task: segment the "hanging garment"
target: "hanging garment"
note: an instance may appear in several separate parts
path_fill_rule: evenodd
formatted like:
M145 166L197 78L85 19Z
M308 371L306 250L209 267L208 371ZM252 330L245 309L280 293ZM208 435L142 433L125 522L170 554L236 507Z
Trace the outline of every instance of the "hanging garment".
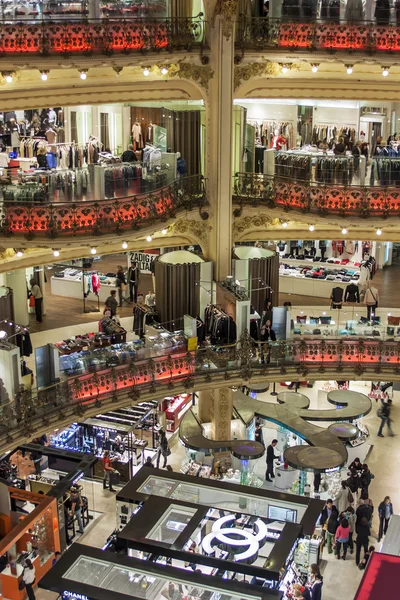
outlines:
M346 10L345 15L346 20L354 22L356 21L360 21L364 20L364 15L363 4L362 0L347 0Z

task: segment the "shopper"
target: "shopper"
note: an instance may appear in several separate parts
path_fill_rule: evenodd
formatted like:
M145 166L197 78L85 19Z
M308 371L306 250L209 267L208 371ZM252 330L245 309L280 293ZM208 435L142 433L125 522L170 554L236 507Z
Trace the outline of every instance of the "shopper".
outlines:
M255 426L255 440L263 445L264 445L263 433L261 425L258 421Z
M311 600L311 594L310 589L305 586L300 584L300 583L296 583L292 585L292 590L294 594L298 594L296 597L296 595L293 597L303 598L303 600Z
M138 289L140 277L140 269L136 261L131 261L131 265L128 271L128 278L130 297L130 301L136 303L137 299Z
M331 514L326 523L324 527L326 532L326 542L327 546L328 554L332 554L335 542L335 538L337 530L339 526L338 519L338 514L336 510L332 510Z
M272 478L274 478L274 471L273 464L274 460L280 460L280 455L275 455L274 450L278 442L278 439L273 439L271 443L267 448L266 457L267 468L266 473L266 482L272 482Z
M157 458L156 467L159 468L160 461L161 455L163 456L164 460L163 468L167 467L167 458L169 454L170 450L169 452L168 442L165 431L161 429L160 432L159 445L157 451Z
M321 473L317 472L316 472L314 474L314 479L313 483L314 489L314 493L315 495L319 494L319 491L321 483Z
M121 308L124 297L123 299L123 294L126 288L126 283L125 274L122 266L121 265L117 267L117 272L116 283L118 291L119 303L119 305Z
M349 467L349 477L346 482L347 487L350 489L353 494L357 493L358 489L359 489L360 477L359 471L354 468Z
M335 155L344 155L347 149L347 147L344 140L344 137L340 136L342 137L339 137L338 143L335 144L334 150L333 150Z
M354 502L354 498L352 493L348 487L345 481L341 481L341 488L335 500L335 504L338 510L339 514L341 514L345 512L348 506Z
M389 435L392 436L394 435L391 426L392 421L390 417L392 402L390 398L385 402L381 401L381 406L378 410L377 413L381 420L381 424L378 433L378 437L384 437L382 433L385 423L386 423L389 431Z
M370 528L372 525L372 518L374 510L374 507L372 499L368 497L368 495L365 491L361 491L360 501L362 500L365 506L366 505L369 509L370 516L369 518Z
M362 465L359 458L358 457L354 459L354 461L350 464L349 468L350 470L354 469L355 470L361 474L362 469Z
M336 513L336 519L338 516L338 512L337 507L333 504L333 500L332 499L328 499L321 513L320 521L320 525L323 527L326 524L332 513L332 512Z
M372 546L369 546L368 550L364 555L364 557L360 562L358 566L360 570L364 570L366 567L371 556L375 550L375 547L371 545Z
M353 554L354 548L354 543L353 538L355 531L356 521L356 517L354 508L351 506L349 506L342 517L346 518L349 524L350 528L348 547L350 551L351 554Z
M321 600L322 596L322 591L323 579L320 573L319 572L315 574L315 578L313 583L310 589L311 595L311 600Z
M36 577L35 572L35 568L31 560L28 557L25 561L25 566L22 574L22 578L25 584L25 587L27 594L29 600L35 600L35 595L33 589Z
M356 531L357 535L356 544L356 565L359 566L360 560L361 548L365 549L364 550L364 557L368 549L369 537L371 534L369 523L365 517L363 517L360 522L357 526Z
M130 144L127 150L122 153L121 157L121 161L124 162L137 162L137 158L134 149L133 145Z
M43 297L39 286L34 278L30 279L31 290L31 294L34 298L35 305L36 323L42 323L42 311Z
M366 494L367 498L369 494L369 486L372 480L373 476L366 463L362 464L362 468L360 480L361 494Z
M107 480L109 484L109 490L112 492L117 491L113 489L112 485L111 476L115 471L113 467L112 466L113 459L110 458L110 454L108 449L104 452L103 461L104 472L103 485L103 489L107 489Z
M389 496L386 496L383 502L380 503L378 508L379 520L380 523L379 526L378 543L384 534L386 534L391 516L393 515L393 506Z
M77 518L78 526L78 533L83 534L84 532L83 528L82 513L82 500L79 493L76 489L71 489L71 508L72 516Z
M111 290L110 295L106 300L105 305L111 312L111 317L117 316L116 315L118 304L116 297L116 290Z
M145 461L144 466L145 466L149 467L154 468L154 466L152 462L152 458L149 456L148 456Z
M344 518L341 522L337 529L335 534L336 550L336 558L340 560L341 548L343 546L343 552L342 559L344 560L346 559L348 540L349 542L350 527L348 521Z

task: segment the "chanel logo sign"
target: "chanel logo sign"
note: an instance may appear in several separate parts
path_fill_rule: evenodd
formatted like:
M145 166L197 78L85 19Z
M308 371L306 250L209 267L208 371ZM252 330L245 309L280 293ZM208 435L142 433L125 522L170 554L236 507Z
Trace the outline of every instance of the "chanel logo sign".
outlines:
M213 524L211 533L207 534L202 541L202 547L205 552L210 555L215 553L215 547L225 550L234 555L234 561L241 562L253 563L257 558L259 548L263 546L268 532L266 524L258 518L254 523L254 530L253 532L228 526L235 520L235 515L229 515L219 519Z

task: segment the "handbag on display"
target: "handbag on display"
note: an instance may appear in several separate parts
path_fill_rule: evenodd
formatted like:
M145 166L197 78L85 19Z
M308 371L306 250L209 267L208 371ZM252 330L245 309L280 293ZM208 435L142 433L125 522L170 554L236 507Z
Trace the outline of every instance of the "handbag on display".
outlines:
M321 330L319 329L314 329L313 331L313 335L321 335Z
M328 325L332 323L331 322L332 317L330 316L321 316L320 318L319 316L320 322L320 323L324 325Z

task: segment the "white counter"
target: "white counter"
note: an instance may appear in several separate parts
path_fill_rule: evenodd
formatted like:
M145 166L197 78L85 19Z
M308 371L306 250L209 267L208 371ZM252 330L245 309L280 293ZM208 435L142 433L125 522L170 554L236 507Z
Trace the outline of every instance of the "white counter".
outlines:
M340 287L345 291L346 287L352 282L344 282L321 280L311 278L279 275L279 292L282 293L294 294L317 297L324 298L330 298L333 288Z
M59 278L52 276L51 281L51 291L52 295L59 296L81 299L83 300L83 285L81 280L65 278ZM100 301L104 303L109 296L112 289L117 289L115 285L113 285L101 282L99 295ZM97 301L97 296L91 292L86 299L89 302ZM116 301L119 301L117 293ZM124 294L126 295L126 290Z

